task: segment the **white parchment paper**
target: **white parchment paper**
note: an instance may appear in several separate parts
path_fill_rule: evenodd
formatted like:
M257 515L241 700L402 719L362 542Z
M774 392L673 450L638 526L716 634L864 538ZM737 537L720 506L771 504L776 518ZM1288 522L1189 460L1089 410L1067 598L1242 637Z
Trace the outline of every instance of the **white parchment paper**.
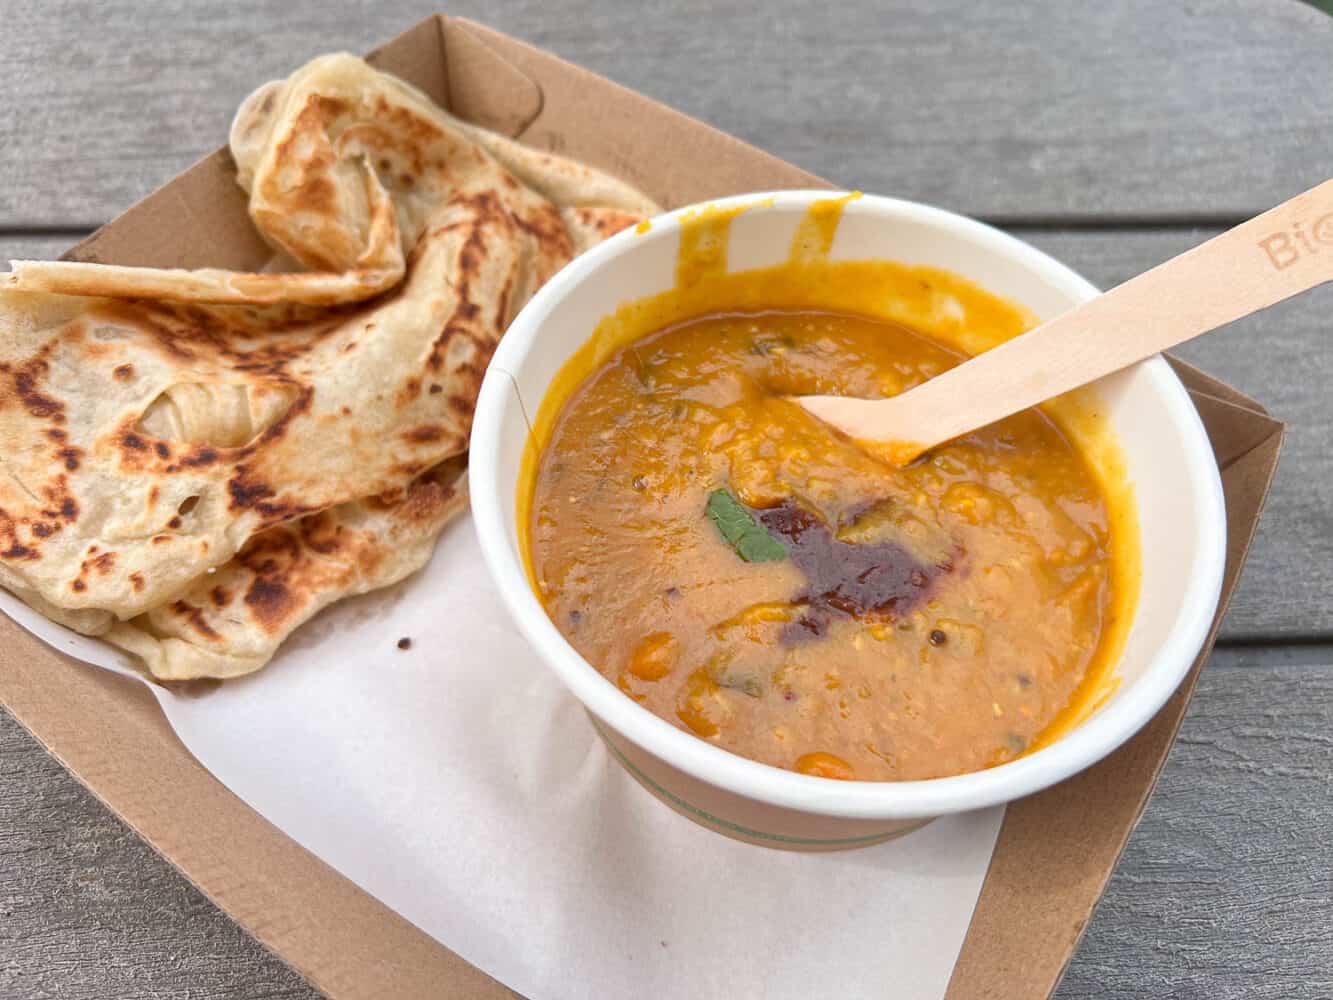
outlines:
M175 730L198 760L237 795L310 851L469 961L532 1000L587 998L904 998L934 1000L943 996L976 902L1003 815L1002 807L937 821L899 840L865 849L825 854L788 853L741 844L700 828L657 802L612 761L577 702L537 660L513 629L483 566L469 518L448 527L428 568L395 588L334 606L296 633L264 671L193 699L151 686ZM0 590L0 609L46 641L88 663L136 675L129 660L111 647L59 628Z

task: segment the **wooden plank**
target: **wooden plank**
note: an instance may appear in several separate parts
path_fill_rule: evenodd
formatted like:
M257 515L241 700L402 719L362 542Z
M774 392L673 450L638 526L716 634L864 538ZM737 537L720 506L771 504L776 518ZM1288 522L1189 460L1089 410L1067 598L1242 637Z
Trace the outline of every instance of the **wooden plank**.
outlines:
M1308 6L1281 0L1220 0L1206 5L1050 0L1020 4L979 4L970 0L855 2L829 7L788 0L755 6L694 0L649 6L588 0L556 5L539 0L456 0L447 11L483 20L691 113L800 165L851 186L925 200L985 216L1106 217L1250 215L1326 177L1333 141L1327 126L1327 95L1333 92L1333 21ZM84 5L61 2L6 5L0 60L0 226L101 223L223 141L236 104L259 82L284 74L313 54L336 49L362 51L403 29L436 6L417 0L341 6L335 16L325 0L243 0L201 7L183 0Z
M1328 388L1333 382L1333 285L1328 285L1186 345L1175 353L1259 400L1275 416L1290 425L1279 470L1242 579L1223 629L1224 640L1333 635L1333 606L1327 596L1333 589L1333 511L1325 497L1333 482L1333 397ZM1216 230L1078 232L1017 229L1013 232L1079 270L1102 287L1109 287L1210 237Z
M1224 640L1333 635L1333 606L1326 598L1333 589L1333 510L1323 496L1333 484L1333 454L1326 445L1333 437L1333 352L1333 286L1328 286L1181 348L1179 354L1258 399L1291 425L1277 479L1243 578L1222 632ZM1106 288L1210 237L1216 230L1103 230L1083 232L1014 228L1015 233L1070 264ZM77 240L77 236L16 237L0 235L0 260L23 256L54 257Z
M0 995L10 1000L187 997L305 999L319 996L306 982L225 915L81 785L5 711L0 708Z
M1059 1000L1176 997L1312 1000L1333 996L1333 866L1330 862L1333 815L1333 649L1326 647L1218 651L1207 667L1162 778L1057 993Z
M1291 1000L1325 999L1333 988L1333 871L1326 862L1333 819L1333 647L1219 650L1208 665L1160 785L1057 994L1063 1000L1093 995L1108 1000L1168 996L1251 997ZM0 711L0 996L12 1000L57 996L70 1000L175 996L308 1000L319 995L230 921L60 768L8 714Z

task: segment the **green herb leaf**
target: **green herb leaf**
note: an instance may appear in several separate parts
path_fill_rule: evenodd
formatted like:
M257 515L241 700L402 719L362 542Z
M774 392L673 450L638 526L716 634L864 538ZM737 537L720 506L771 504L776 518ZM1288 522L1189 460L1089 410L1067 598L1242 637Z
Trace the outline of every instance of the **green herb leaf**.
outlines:
M772 537L745 507L728 491L720 489L710 493L705 510L724 540L734 548L740 558L748 562L778 561L788 558L788 551L782 543Z
M761 527L757 532L747 534L734 545L739 557L748 562L780 561L787 559L789 554L785 546L773 538Z

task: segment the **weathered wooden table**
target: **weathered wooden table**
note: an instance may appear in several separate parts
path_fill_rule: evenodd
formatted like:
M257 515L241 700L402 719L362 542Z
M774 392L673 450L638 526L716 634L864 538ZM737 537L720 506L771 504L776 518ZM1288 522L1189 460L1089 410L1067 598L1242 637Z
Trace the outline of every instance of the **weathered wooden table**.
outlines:
M1333 20L1293 0L1215 0L1193 3L1046 0L1021 6L961 0L820 5L788 0L757 6L684 0L643 10L611 0L502 0L453 4L449 11L479 18L649 94L845 185L937 203L1000 224L1108 286L1333 173ZM1333 286L1185 348L1182 355L1258 398L1291 426L1282 467L1235 603L1159 787L1062 984L1059 997L1333 997L1333 510L1325 497L1333 482ZM234 106L254 86L327 49L366 50L432 10L425 0L351 4L322 0L100 3L0 1L0 257L53 256L223 140ZM11 717L0 711L0 997L314 997L314 991L215 908L66 773Z

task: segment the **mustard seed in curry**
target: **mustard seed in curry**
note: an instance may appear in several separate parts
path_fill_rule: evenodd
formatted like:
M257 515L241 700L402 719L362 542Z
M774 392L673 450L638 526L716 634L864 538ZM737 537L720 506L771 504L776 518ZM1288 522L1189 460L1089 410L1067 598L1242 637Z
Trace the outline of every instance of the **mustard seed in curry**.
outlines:
M906 469L885 464L784 398L814 392L876 397L900 392L958 363L963 355L890 322L824 312L774 312L712 315L652 334L619 350L587 377L557 417L537 468L531 509L530 553L534 578L551 618L581 653L630 697L683 730L754 760L831 779L904 780L946 776L994 766L1022 754L1069 704L1095 659L1113 597L1108 507L1094 472L1054 422L1033 409L943 447Z

